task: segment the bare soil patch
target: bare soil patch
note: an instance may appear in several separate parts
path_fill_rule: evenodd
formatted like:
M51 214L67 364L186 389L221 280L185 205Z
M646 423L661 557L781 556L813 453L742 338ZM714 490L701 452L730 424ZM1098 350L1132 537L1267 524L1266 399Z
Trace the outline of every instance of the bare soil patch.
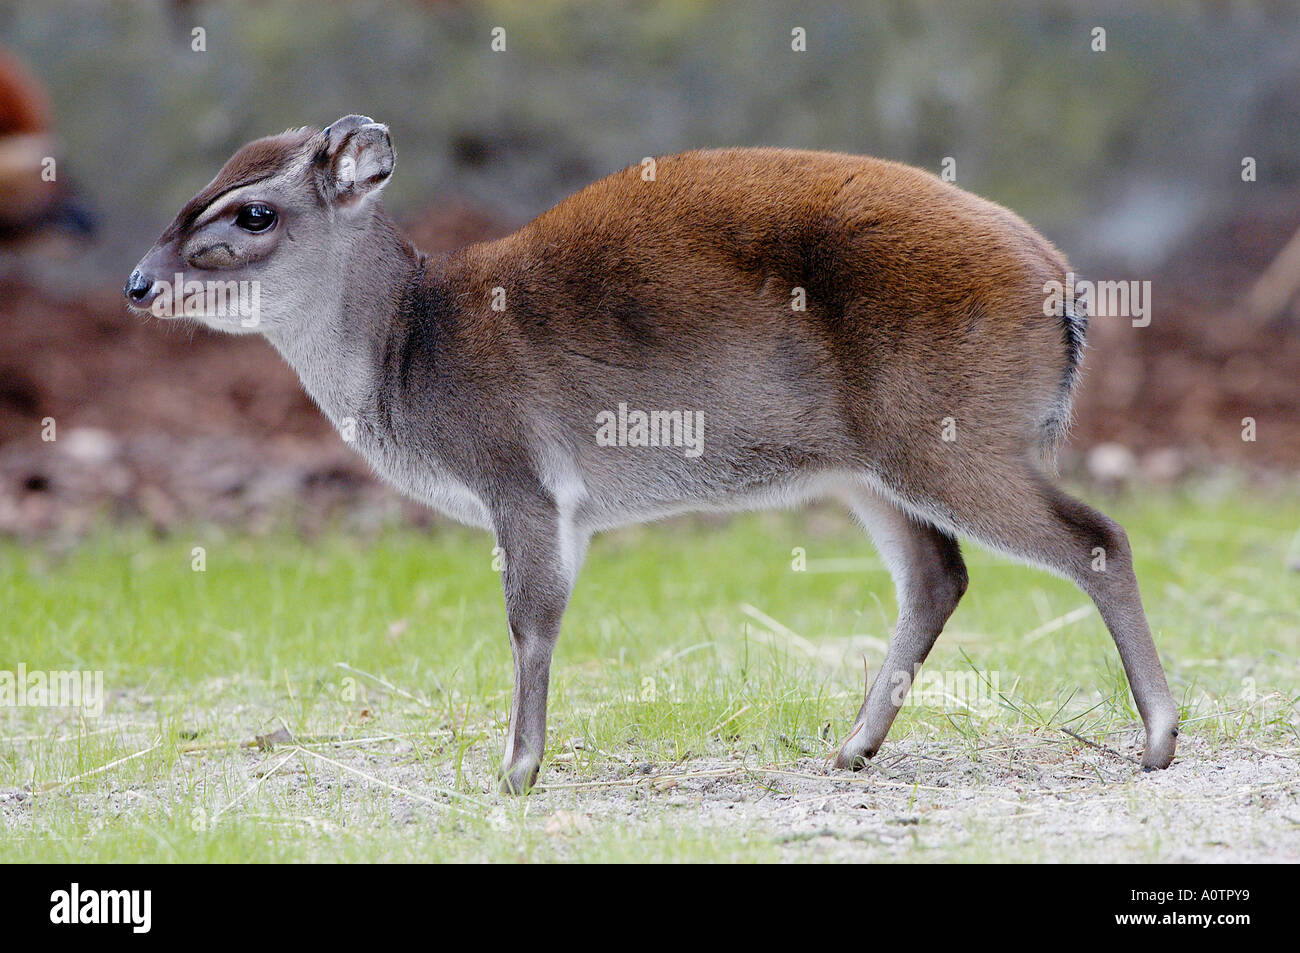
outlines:
M1296 750L1273 751L1187 739L1170 770L1146 774L1121 757L1071 741L1010 734L961 751L952 744L898 740L868 770L855 774L833 770L821 757L784 763L700 757L675 765L631 763L574 777L553 764L529 800L526 824L546 837L561 858L584 837L611 833L631 840L664 824L724 841L740 838L770 845L782 861L847 861L1232 862L1294 862L1300 858L1300 781ZM455 784L449 767L430 779L425 768L401 757L401 741L372 750L350 745L296 749L293 745L196 759L182 772L191 791L197 777L256 795L229 805L230 812L258 812L265 796L310 836L339 830L338 804L361 825L379 797L393 824L408 826L411 838L436 837L430 823L446 810L467 810L505 837L519 821L518 803L496 792L490 765L480 756L467 766L473 804L441 798L436 789ZM33 797L73 798L78 809L111 824L151 801L168 802L175 791L167 784L138 787L108 779L104 792L37 794L15 789L0 792L0 808L6 828L38 832Z

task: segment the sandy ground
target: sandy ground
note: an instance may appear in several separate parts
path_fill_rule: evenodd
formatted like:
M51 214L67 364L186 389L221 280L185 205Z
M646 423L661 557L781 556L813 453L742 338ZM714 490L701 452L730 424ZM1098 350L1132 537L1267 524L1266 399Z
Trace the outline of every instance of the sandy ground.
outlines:
M834 770L821 758L806 757L781 764L698 758L676 765L627 764L596 772L569 773L561 755L529 800L526 823L554 839L559 855L583 836L612 831L631 838L667 823L725 843L740 839L772 845L780 858L793 861L882 861L1009 860L1115 862L1294 862L1300 859L1300 780L1296 749L1271 752L1248 746L1186 739L1169 770L1145 775L1126 759L1137 732L1111 739L1121 751L1101 751L1063 737L1010 736L971 745L899 741L859 775ZM299 820L320 817L319 831L337 827L339 803L362 814L379 797L396 825L406 825L417 839L452 802L468 809L505 837L518 821L518 804L493 790L487 759L476 752L468 771L476 807L439 797L438 785L452 786L452 775L429 778L427 766L402 758L404 741L366 747L277 745L274 749L197 757L185 773L236 780L235 790L257 790L229 810L259 812L258 799L265 796ZM131 813L153 798L168 800L168 784L145 789L108 782L86 793L67 791L35 795L72 799L78 809L108 819ZM30 791L0 789L0 811L10 832L34 826Z

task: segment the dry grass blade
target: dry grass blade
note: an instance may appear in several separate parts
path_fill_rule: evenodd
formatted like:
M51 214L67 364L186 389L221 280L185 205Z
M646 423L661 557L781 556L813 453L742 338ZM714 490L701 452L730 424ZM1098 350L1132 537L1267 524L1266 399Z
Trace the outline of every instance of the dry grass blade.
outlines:
M61 782L52 782L48 784L33 787L32 794L47 794L56 792L81 781L106 772L119 766L147 755L162 745L162 741L159 737L153 744L146 748Z
M293 750L310 756L365 780L370 783L384 788L434 807L447 808L469 816L476 816L453 805L427 797L382 779L303 747L296 746ZM449 789L431 787L430 790L446 798L465 802L481 809L486 809L487 805L480 801Z
M234 799L214 812L211 822L214 826L223 813L236 805L260 788L263 783L273 775L293 757L293 752L289 751L274 767L264 773L242 793Z
M1088 746L1104 752L1132 764L1140 766L1140 761L1133 757L1124 754L1108 746L1100 744L1082 736L1067 728L1062 727L1059 730L1076 740Z

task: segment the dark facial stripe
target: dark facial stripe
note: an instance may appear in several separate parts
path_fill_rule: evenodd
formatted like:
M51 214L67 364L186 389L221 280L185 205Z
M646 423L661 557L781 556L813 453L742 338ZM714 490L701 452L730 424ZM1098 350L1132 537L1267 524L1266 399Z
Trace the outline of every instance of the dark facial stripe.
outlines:
M177 218L177 225L182 230L187 230L201 215L218 202L226 195L235 190L274 177L274 172L261 176L233 183L219 192L209 195L211 190L207 189L184 206Z
M235 153L209 185L185 205L159 241L167 241L187 231L203 212L229 192L274 177L298 157L302 151L319 133L312 129L301 129L258 140L248 144Z

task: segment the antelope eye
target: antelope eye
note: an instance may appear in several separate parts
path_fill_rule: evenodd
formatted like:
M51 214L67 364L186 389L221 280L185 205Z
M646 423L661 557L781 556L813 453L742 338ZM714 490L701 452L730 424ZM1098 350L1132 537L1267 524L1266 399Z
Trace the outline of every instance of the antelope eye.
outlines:
M270 206L263 203L250 203L241 207L235 218L235 224L243 230L254 233L266 231L275 224L277 217L276 212Z

